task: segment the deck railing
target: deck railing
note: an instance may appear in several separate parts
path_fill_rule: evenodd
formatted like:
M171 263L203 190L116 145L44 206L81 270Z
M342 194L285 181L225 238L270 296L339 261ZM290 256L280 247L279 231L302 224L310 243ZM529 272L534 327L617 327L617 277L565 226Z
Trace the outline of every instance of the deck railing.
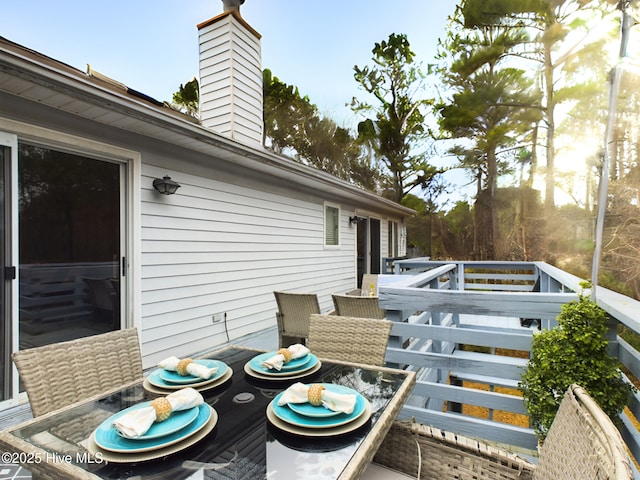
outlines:
M419 378L412 399L402 412L402 417L414 417L419 421L447 430L506 444L527 450L535 450L538 441L531 428L500 421L499 412L519 415L526 422L524 405L516 389L527 362L533 334L539 328L551 328L557 324L556 318L562 305L578 298L581 279L543 262L439 262L422 259L394 261L394 276L383 275L379 280L379 305L387 311L387 317L395 322L387 353L387 361L416 370ZM620 323L640 334L640 302L598 286L597 302L611 317L609 336L610 352L635 376L640 378L640 353L618 336L617 328ZM621 430L633 456L640 459L640 436L628 412L640 419L640 399L637 394L621 417ZM486 418L461 414L461 405L485 408ZM486 386L484 390L468 388L469 382Z

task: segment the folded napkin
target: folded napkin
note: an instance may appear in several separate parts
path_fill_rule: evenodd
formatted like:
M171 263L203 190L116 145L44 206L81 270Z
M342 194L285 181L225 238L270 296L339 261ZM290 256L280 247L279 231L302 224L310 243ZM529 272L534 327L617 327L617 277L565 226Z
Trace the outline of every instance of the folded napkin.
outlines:
M217 373L219 367L215 366L210 368L204 365L192 361L187 364L185 369L187 374L207 380ZM174 356L167 358L158 363L158 367L170 371L175 371L179 373L179 365L182 360L177 357Z
M156 420L161 421L169 417L166 413L159 418L158 408L155 405L164 403L163 400L169 401L170 409L168 413L183 410L187 410L200 405L204 402L202 395L193 388L186 388L176 391L164 397L158 398L151 402L149 406L133 410L123 415L113 422L114 426L123 437L135 439L146 433Z
M353 412L356 402L356 394L343 394L330 391L325 388L320 393L321 399L321 403L324 407L333 411L349 414ZM278 401L278 405L282 406L291 403L304 403L309 401L309 394L310 386L299 382L292 385L285 390Z
M308 354L310 351L307 347L301 344L295 344L280 350L275 355L261 362L261 366L266 369L273 369L280 371L286 359L286 355L290 355L290 359L286 361L301 358ZM282 351L286 349L286 353Z

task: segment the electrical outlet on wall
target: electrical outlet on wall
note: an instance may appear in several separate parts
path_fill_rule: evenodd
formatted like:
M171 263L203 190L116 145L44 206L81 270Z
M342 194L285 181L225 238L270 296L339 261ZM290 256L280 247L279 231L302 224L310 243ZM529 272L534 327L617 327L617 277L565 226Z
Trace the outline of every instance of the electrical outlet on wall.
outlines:
M214 313L212 317L213 323L216 323L224 321L225 315L225 313Z

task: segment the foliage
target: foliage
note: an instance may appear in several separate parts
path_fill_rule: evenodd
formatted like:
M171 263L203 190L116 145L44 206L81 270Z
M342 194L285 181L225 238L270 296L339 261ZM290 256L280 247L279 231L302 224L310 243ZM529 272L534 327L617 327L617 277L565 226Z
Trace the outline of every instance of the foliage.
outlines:
M618 367L617 360L608 355L608 343L605 336L607 330L608 316L599 306L582 293L577 300L564 305L558 318L559 325L553 329L544 331L534 336L532 347L532 357L519 385L533 428L540 439L543 441L552 423L565 391L574 383L582 386L614 421L627 403L635 388L624 381Z
M347 129L338 126L334 121L319 114L316 105L312 104L309 98L300 94L297 87L285 83L266 68L263 72L264 113L264 132L265 144L278 154L287 154L297 161L314 167L372 191L378 192L382 191L385 180L376 161L367 156L357 141Z
M544 117L545 139L541 138L546 162L545 177L545 208L550 216L555 208L556 173L555 159L557 152L556 140L562 132L556 129L557 106L564 104L568 109L585 108L589 113L585 122L599 118L594 113L594 100L603 94L605 82L598 83L597 76L607 70L593 67L596 65L606 65L606 61L598 60L603 46L592 42L600 36L592 34L590 30L601 25L600 20L610 11L614 1L605 2L592 0L466 0L462 6L466 27L500 26L510 28L525 28L529 31L536 32L526 50L519 53L520 58L533 60L532 68L539 70L542 89L544 93L541 106ZM586 130L570 111L570 127L574 125L582 132Z
M296 144L300 142L306 131L305 124L318 115L316 106L312 104L307 96L301 96L297 87L284 83L269 70L265 69L263 73L263 92L264 138L270 140L270 148L277 153L281 154L289 148L295 150Z
M502 259L505 253L500 233L497 199L498 177L510 168L517 158L514 153L523 149L530 133L540 119L540 93L534 86L533 81L524 69L511 67L510 57L513 51L529 41L524 29L507 28L503 26L464 28L460 9L457 13L451 20L451 27L446 41L442 43L441 58L449 60L439 70L442 79L452 92L450 98L436 105L442 134L456 140L456 145L449 150L460 159L460 167L467 169L477 183L477 193L474 211L474 225L475 239L473 251L476 259Z
M372 114L373 118L369 117L362 121L358 127L359 138L363 143L367 143L384 164L390 174L393 190L391 198L397 202L401 201L403 197L417 187L428 189L430 185L442 171L429 163L425 153L413 153L429 135L425 122L425 108L432 104L432 100L418 97L423 77L421 70L415 63L415 55L405 34L391 34L387 41L376 43L372 51L374 66L354 67L354 78L367 93L371 94L376 101L375 105L353 98L351 105L354 112L365 115Z
M185 84L181 84L178 91L173 94L173 105L182 111L198 119L199 111L199 87L197 79L195 78Z

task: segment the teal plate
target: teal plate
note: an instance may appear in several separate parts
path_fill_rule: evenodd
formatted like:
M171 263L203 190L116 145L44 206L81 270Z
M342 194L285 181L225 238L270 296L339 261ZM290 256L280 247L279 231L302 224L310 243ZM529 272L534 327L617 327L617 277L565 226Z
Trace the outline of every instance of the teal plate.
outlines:
M366 402L364 397L355 390L340 385L330 384L321 384L331 391L339 393L347 393L356 395L356 402L354 410L351 414L338 413L334 415L327 416L317 415L322 410L331 411L323 407L314 407L307 403L301 404L294 404L279 406L278 402L283 394L283 392L279 393L271 403L269 407L280 420L299 427L310 428L331 428L346 424L353 421L365 412ZM298 413L302 411L309 412L309 409L315 409L315 415L310 415L303 413ZM299 407L298 412L294 411L292 407Z
M275 355L278 352L268 352L256 356L249 361L249 365L252 370L263 375L276 376L290 376L290 375L302 373L314 367L318 363L318 358L314 355L310 353L299 359L291 360L287 365L287 369L283 364L283 368L280 371L269 369L262 367L261 363Z
M212 414L213 409L206 403L194 408L197 412L197 416L188 424L179 430L157 437L144 440L140 439L128 439L121 436L117 431L113 425L113 421L129 409L119 412L103 422L94 433L94 440L97 446L105 450L121 453L134 453L150 451L168 446L181 441L194 434L205 426ZM152 428L158 425L161 429L163 424L170 420L156 424ZM176 411L170 418L180 413Z
M198 383L205 381L214 380L225 373L221 370L220 364L224 365L223 363L215 360L202 359L198 359L193 362L205 366L208 368L218 367L218 371L208 379L204 379L196 376L190 375L183 376L174 371L160 369L159 377L166 382L174 384L189 384Z
M199 412L197 407L186 410L174 412L163 422L154 423L145 434L132 440L138 441L141 440L149 440L161 437L175 432L187 426L197 418ZM138 404L123 410L113 416L109 419L112 424L117 420L129 412L150 406L151 401ZM124 438L128 438L124 436L114 427L116 433Z
M162 369L157 369L148 376L149 383L157 387L167 389L177 389L185 387L198 387L206 385L216 381L226 373L228 366L223 362L216 360L195 360L207 366L218 366L218 372L208 380L198 379L196 380L201 380L188 384L178 384L165 381L162 377L162 374L168 371Z
M296 413L308 417L315 417L319 418L326 417L330 417L343 414L342 413L331 410L322 405L318 406L314 406L307 402L305 403L291 403L287 406ZM361 395L354 390L340 385L332 384L322 384L329 391L342 394L355 394L357 398Z

